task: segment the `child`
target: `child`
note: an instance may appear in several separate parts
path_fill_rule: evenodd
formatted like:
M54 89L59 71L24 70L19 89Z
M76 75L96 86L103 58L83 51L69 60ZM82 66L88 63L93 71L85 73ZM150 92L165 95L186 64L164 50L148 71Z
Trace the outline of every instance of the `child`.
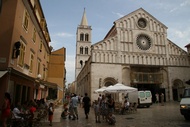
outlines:
M62 118L64 119L68 118L66 117L71 113L68 112L68 108L65 108L61 115Z
M116 122L115 116L110 112L108 115L107 120L109 124L114 125Z
M52 122L53 118L54 107L53 103L50 103L49 106L48 110L49 114L49 118L50 124L48 125L52 126Z
M100 109L99 104L97 100L95 100L94 111L95 115L96 123L101 123L100 118Z

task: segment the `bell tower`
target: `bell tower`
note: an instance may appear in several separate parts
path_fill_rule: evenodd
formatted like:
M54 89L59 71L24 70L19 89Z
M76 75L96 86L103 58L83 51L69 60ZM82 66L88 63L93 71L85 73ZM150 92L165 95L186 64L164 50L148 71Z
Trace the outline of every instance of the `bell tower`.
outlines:
M91 46L91 26L88 26L88 22L87 21L85 9L84 10L82 18L80 25L78 25L76 35L76 50L75 67L75 79L76 79L78 75L84 66L86 61L87 61L90 56Z

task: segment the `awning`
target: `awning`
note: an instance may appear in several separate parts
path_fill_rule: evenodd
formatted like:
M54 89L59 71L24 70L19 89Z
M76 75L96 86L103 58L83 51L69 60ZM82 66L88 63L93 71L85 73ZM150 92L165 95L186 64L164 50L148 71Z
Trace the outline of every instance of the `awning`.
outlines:
M45 86L49 87L47 88L57 89L61 91L63 91L63 88L62 88L58 85L55 83L50 82L46 81L38 80L38 84L39 83L41 88L43 88Z
M62 89L59 85L58 87L58 90L63 91L63 87Z
M42 85L49 87L47 88L52 88L57 89L58 87L59 86L55 83L44 81L40 81L40 83L44 84Z
M0 78L8 72L9 71L0 71Z

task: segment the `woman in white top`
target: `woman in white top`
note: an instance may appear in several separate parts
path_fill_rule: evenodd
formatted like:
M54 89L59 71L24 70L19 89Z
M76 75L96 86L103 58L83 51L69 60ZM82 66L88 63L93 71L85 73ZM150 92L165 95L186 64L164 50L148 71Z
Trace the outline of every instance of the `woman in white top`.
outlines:
M126 100L128 99L125 99L121 110L121 114L123 115L124 114L126 110L128 110L130 105L129 101Z
M21 107L19 102L18 102L12 112L13 114L13 118L19 119L23 119L21 116L22 112L21 114L20 107Z

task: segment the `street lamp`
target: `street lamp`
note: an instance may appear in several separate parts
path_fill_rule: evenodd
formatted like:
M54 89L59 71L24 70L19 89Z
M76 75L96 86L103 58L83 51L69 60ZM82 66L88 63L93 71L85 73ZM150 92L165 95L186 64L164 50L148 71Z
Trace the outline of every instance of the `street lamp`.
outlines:
M37 79L41 79L41 74L38 74L37 77Z

